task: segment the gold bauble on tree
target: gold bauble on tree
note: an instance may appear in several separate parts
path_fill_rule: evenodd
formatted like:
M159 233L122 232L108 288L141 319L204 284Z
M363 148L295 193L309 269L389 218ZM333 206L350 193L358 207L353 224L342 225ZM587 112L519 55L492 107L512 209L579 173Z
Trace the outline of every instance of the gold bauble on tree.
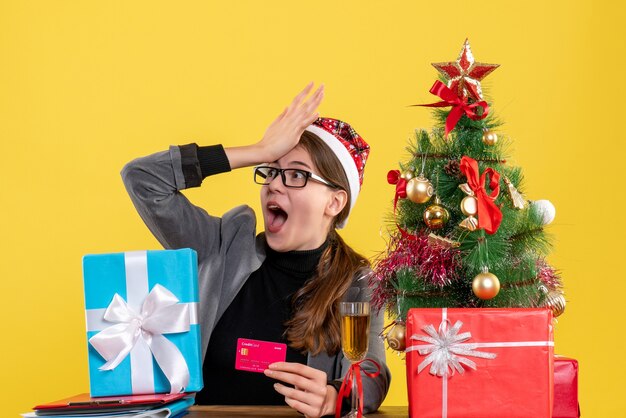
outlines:
M558 317L564 313L566 302L563 292L559 290L550 290L547 294L544 302L544 306L551 309L554 317Z
M409 180L406 187L406 192L409 199L415 203L424 203L428 201L432 196L434 192L432 184L427 178L420 174L420 175Z
M468 184L464 183L459 185L459 187L467 196L461 201L460 206L462 212L467 218L463 219L459 224L459 226L470 231L475 231L478 227L478 220L474 217L477 213L477 208L478 202L474 192Z
M435 203L427 207L423 214L423 219L426 225L432 230L440 229L445 226L449 219L449 213L446 208L443 207L439 198L435 196Z
M500 287L500 283L498 277L486 270L476 275L472 282L472 289L474 294L480 299L484 300L488 300L494 298L499 293Z
M461 202L460 207L462 212L467 218L463 219L459 225L463 228L472 231L476 230L478 227L478 220L474 217L477 213L477 200L475 196L469 195L464 198Z
M414 174L412 170L406 170L402 172L400 177L403 179L407 181L411 180L414 176Z
M478 203L476 197L472 196L465 196L461 202L460 206L462 213L466 216L472 216L477 214L477 205Z
M482 141L485 145L492 146L496 144L498 139L497 134L487 129L485 129L482 137Z
M385 339L391 349L401 352L404 352L406 348L406 344L405 333L406 330L404 322L397 321L388 332L385 336Z

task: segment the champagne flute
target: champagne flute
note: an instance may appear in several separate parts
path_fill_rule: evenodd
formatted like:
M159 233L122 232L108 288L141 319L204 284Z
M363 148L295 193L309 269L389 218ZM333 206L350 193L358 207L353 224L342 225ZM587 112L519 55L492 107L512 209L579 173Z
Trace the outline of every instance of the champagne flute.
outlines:
M344 355L352 364L364 360L368 351L370 320L370 309L369 302L340 302L341 328L342 350ZM355 375L352 380L352 386L351 390L352 394L351 411L343 417L355 418L358 414L358 403L363 401L358 398L357 380Z

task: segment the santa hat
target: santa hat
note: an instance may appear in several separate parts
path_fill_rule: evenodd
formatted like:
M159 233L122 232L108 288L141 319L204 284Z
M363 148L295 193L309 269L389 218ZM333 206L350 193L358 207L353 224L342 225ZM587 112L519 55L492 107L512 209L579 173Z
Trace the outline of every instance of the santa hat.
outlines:
M341 164L347 177L350 188L350 211L351 211L359 194L363 179L365 164L369 154L370 147L356 131L347 123L336 119L328 118L319 118L305 129L316 135L329 146L337 157ZM347 222L347 218L336 227L340 228L344 228Z

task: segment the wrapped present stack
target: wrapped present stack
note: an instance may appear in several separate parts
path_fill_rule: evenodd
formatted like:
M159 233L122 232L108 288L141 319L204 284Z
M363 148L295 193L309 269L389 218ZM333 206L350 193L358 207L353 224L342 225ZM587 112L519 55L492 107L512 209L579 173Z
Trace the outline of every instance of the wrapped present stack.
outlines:
M67 417L98 416L112 416L171 417L184 415L194 402L193 393L202 389L201 339L197 312L198 306L197 255L191 248L177 250L139 251L106 254L86 255L83 262L90 392L36 407L24 417L47 416Z
M522 170L508 164L506 152L511 142L500 130L500 124L481 85L481 81L500 65L477 62L466 39L456 60L432 64L440 75L429 91L437 98L429 104L425 93L421 106L432 108L437 125L431 130L417 129L409 141L408 158L388 172L387 181L393 188L393 203L388 230L388 249L376 259L373 281L375 308L386 310L393 320L382 334L392 349L406 353L410 417L550 417L563 401L555 393L555 371L553 333L554 319L564 312L566 302L560 274L546 259L552 248L547 229L555 216L555 208L548 199L529 200L525 197Z
M93 397L85 393L64 399L40 405L34 407L32 412L21 414L25 418L47 417L52 418L105 418L109 417L124 418L180 418L188 413L188 409L194 402L194 397L184 393L174 394L135 395L123 396L101 397Z

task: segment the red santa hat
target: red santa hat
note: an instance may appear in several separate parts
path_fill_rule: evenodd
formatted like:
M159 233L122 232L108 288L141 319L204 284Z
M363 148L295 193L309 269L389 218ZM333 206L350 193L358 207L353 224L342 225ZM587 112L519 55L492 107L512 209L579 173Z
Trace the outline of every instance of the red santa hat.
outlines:
M358 196L363 180L365 164L369 154L370 147L356 131L347 123L336 119L320 117L305 129L314 134L324 141L336 155L343 168L349 183L351 199L350 200L350 212L352 209ZM347 216L344 222L336 226L339 228L344 228L347 222Z

